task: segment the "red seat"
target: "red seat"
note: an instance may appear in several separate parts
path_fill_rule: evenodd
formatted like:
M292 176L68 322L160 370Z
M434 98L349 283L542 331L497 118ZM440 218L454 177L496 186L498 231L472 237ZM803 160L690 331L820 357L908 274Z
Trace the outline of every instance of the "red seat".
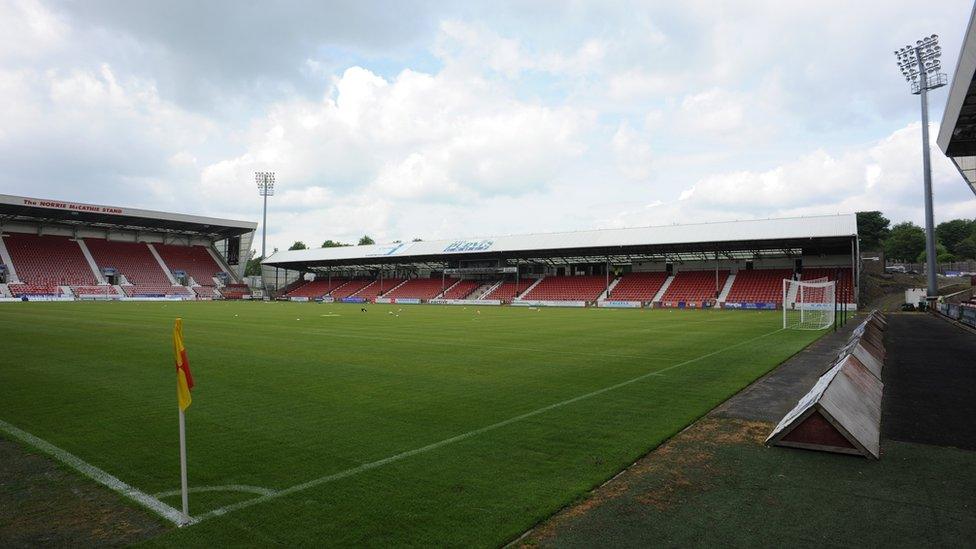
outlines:
M421 278L411 279L400 286L384 295L385 298L395 298L432 299L444 292L445 289L452 285L459 280L452 278L445 278L442 282L442 278Z
M605 275L593 275L591 276L579 276L547 277L523 296L523 299L546 301L594 301L606 290L607 281Z
M640 301L644 302L651 301L663 285L667 278L666 272L634 272L623 275L620 280L611 291L608 299L618 301Z
M22 285L12 285L10 289L13 295L57 295L61 293L58 286L96 286L98 282L77 241L64 236L43 236L21 233L10 233L3 238L15 270Z
M682 271L677 273L662 298L666 302L691 302L698 303L708 300L716 299L723 287L729 275L729 270L719 270L717 274L713 269L708 271Z
M736 275L729 293L726 297L726 303L750 302L782 303L783 285L783 280L791 278L793 274L792 269L761 269L759 270L740 270Z

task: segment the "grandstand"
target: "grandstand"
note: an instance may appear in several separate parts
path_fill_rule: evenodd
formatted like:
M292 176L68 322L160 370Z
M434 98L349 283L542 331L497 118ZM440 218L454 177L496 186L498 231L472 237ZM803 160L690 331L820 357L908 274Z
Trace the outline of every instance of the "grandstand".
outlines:
M5 195L0 195L0 298L35 300L110 299L242 299L252 297L252 292L243 281L244 269L256 223L125 208Z
M275 288L280 276L295 281L277 293L282 298L415 303L419 302L573 306L777 309L782 306L783 280L827 278L838 282L838 296L851 307L856 303L858 282L856 217L852 215L825 216L541 234L401 243L277 252L263 262L264 285ZM357 281L336 285L333 281Z

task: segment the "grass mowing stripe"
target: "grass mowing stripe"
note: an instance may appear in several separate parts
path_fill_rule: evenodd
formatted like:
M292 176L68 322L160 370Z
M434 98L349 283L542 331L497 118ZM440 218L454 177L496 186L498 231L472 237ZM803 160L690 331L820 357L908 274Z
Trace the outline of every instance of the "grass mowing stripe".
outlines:
M648 378L716 355L783 331L781 328L767 333L679 363L665 368L649 372L628 380L556 403L471 431L418 448L404 452L293 486L267 495L219 508L199 516L194 520L197 522L219 516L324 484L345 478L398 461L470 438L552 410L624 387Z
M82 460L76 456L0 419L0 430L17 439L53 457L89 478L126 497L140 504L177 525L183 524L185 520L182 512L166 504L158 499L131 486L101 469Z

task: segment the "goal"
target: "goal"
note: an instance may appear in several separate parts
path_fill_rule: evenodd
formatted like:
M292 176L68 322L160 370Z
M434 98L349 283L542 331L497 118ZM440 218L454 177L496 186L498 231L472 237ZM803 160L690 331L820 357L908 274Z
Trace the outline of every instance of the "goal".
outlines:
M836 292L836 282L821 278L807 281L800 281L788 279L783 279L783 329L820 330L830 327L835 322Z

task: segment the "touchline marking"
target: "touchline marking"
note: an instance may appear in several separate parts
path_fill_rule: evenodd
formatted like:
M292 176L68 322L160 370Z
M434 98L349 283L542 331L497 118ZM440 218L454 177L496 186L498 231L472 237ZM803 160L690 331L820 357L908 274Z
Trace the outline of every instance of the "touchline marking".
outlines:
M219 516L324 484L345 478L448 445L473 437L552 410L624 387L653 376L659 376L664 372L678 368L775 334L785 330L781 328L776 330L665 368L646 373L634 378L563 401L559 402L474 430L421 447L329 475L321 477L266 495L219 508L196 517L196 522Z
M131 486L112 475L66 451L50 443L16 427L0 419L0 430L25 443L53 457L76 470L85 476L140 504L179 526L187 522L182 512L168 505L156 498ZM196 522L191 518L190 523Z

